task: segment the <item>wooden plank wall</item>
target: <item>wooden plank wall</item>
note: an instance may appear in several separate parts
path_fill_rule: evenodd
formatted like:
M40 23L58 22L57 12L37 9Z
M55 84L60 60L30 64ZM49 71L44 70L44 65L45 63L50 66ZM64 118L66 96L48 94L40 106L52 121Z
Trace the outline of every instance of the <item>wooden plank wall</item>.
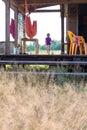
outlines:
M78 34L78 4L69 4L68 7L68 11L67 24L67 30L71 30L73 33Z

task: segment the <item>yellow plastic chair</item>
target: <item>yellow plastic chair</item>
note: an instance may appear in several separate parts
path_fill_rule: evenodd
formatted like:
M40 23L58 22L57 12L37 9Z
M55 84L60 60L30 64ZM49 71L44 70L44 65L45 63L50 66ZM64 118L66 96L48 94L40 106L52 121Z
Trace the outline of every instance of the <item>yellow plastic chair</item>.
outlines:
M76 39L75 50L75 54L77 54L77 48L79 48L80 55L81 54L87 54L87 42L86 44L85 40L83 36L76 36L77 40ZM83 48L84 46L84 50L83 52Z
M87 43L86 45L85 40L83 36L78 36L73 33L70 31L67 32L70 40L70 43L69 54L77 54L77 50L79 47L79 53L82 54L83 54L83 50L82 52L83 49L83 45L84 47L84 53L87 54Z
M84 44L82 38L82 36L76 36L76 40L75 49L75 54L77 54L77 50L79 47L79 53L82 54L83 54L82 47L83 49Z
M74 54L75 52L75 43L76 45L75 40L76 35L70 31L67 31L68 37L69 35L70 45L69 50L69 54Z
M84 46L84 54L87 54L87 42L86 44L85 40L83 36L81 36L81 45Z

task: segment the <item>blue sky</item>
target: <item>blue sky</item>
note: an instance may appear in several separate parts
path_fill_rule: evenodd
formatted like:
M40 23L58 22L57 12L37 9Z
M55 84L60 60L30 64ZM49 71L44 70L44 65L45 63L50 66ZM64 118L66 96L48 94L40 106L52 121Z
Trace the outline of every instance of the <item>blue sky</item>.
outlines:
M47 33L50 33L52 39L55 40L60 40L61 38L61 20L60 13L56 12L58 13L34 13L30 14L31 20L31 21L36 20L37 20L37 35L34 37L39 39L39 43L41 44L45 44L45 38ZM5 6L3 2L1 0L0 3L0 18L1 16L0 21L0 32L1 36L0 37L0 41L6 40L5 39ZM11 10L11 18L13 17L13 13ZM59 7L57 6L53 8L57 8L56 7L58 8Z

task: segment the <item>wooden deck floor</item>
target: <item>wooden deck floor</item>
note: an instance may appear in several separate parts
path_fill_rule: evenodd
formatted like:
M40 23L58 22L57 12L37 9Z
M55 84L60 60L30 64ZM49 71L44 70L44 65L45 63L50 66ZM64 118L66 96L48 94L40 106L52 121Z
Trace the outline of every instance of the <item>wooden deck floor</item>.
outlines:
M31 55L25 54L22 54L18 55L0 55L0 65L6 66L5 65L9 64L14 65L12 64L23 65L44 65L55 66L55 67L59 65L68 68L66 73L62 73L66 75L67 74L71 75L74 71L76 74L77 75L82 74L87 75L87 55L70 55L66 54L54 55Z
M44 64L49 64L49 66L52 62L56 62L54 63L58 62L59 63L58 61L62 62L61 63L65 61L66 62L70 62L68 63L72 62L71 63L77 62L79 63L83 62L81 63L86 64L87 60L87 55L70 55L66 54L54 55L31 55L25 54L22 54L18 55L0 55L0 63L1 65L3 61L10 62L8 63L13 62L14 64L14 61L17 62L24 64L27 64L25 63L30 64L34 64L35 61L35 64L41 64L39 63ZM44 63L41 63L42 62Z

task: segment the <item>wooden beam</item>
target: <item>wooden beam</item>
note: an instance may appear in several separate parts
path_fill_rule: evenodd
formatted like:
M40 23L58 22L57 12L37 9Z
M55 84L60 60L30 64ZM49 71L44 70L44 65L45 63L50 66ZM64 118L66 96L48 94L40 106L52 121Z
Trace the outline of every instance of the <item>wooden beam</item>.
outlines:
M10 0L6 0L5 3L6 7L5 5L6 9L6 17L5 15L6 19L6 32L5 37L6 37L5 50L5 54L10 54L10 26L9 28L10 22Z
M35 13L37 12L38 13L42 12L40 13L45 13L46 11L46 13L50 12L48 13L56 12L60 12L60 10L35 10L34 14Z
M76 3L74 4L79 3L77 4L83 3L87 3L87 0L28 0L28 4L31 5L36 5L45 4L45 5L49 4L53 5L51 4L59 4L72 3L70 4ZM10 0L12 4L16 5L14 6L24 5L25 4L25 0ZM7 0L1 0L5 2Z
M64 54L64 5L61 5L61 11L62 9L61 14L61 53Z
M50 12L48 13L57 12L61 12L61 10L56 10L58 9L54 10L36 10L32 13L44 13L47 12L45 13Z
M72 3L79 3L77 4L82 3L87 3L87 0L28 0L28 4L30 5L34 5L37 4L35 5L39 4L37 5L44 4L59 4ZM22 4L23 5L24 4L24 0L17 0L18 2L18 4Z
M84 4L85 3L86 5L87 1L87 0L66 0L66 3L70 4L68 3L73 4L73 3L76 4Z
M33 0L28 0L28 4L31 5L40 5L44 4L42 5L46 4L44 5L48 4L52 4L50 5L55 4L56 4L60 3L58 4L63 3L65 2L62 2L66 0L35 0L31 1ZM21 5L19 4L23 5L24 4L24 0L18 0L18 4Z
M18 45L18 11L16 7L14 11L15 19L15 47L19 46Z
M15 8L19 9L17 10L23 14L25 14L25 10L24 7L23 7L19 5L18 4L17 0L10 0L10 9L11 7L14 11ZM6 4L6 1L5 0L1 0L4 1Z
M23 7L19 5L18 6L18 1L14 0L10 0L10 7L13 8L17 8L17 10L23 14L25 13L25 11L24 7Z

